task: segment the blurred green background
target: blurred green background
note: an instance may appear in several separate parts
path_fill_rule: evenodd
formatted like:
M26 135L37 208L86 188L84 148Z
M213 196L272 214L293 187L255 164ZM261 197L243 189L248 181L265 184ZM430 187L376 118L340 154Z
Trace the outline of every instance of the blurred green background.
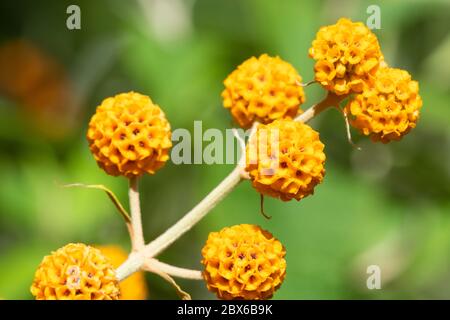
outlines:
M90 244L119 244L128 250L129 242L122 220L104 194L97 190L62 189L57 184L75 182L105 184L115 191L123 203L127 204L127 183L125 179L109 177L98 168L88 149L85 133L89 119L103 98L131 90L147 94L164 109L173 128L193 129L193 120L202 120L204 128L232 128L231 116L221 105L222 80L239 64L250 56L265 53L279 55L297 67L305 82L313 79L313 62L306 53L319 27L344 16L366 22L368 5L377 4L381 7L381 30L375 30L387 61L392 66L407 69L420 84L420 93L424 101L419 126L401 141L387 145L375 144L354 132L354 139L363 151L354 150L346 141L343 118L331 109L313 121L312 126L321 132L327 155L327 176L311 198L287 203L266 198L265 210L274 217L269 221L259 215L259 196L247 181L243 183L192 230L159 256L163 261L188 268L200 268L200 251L209 232L238 223L260 224L280 239L287 249L287 277L274 299L329 299L360 298L367 299L450 298L450 1L359 1L227 0L69 1L15 1L0 3L0 297L6 299L31 299L29 288L36 268L43 256L69 242L82 242ZM157 237L190 209L233 169L231 165L176 165L169 163L156 174L142 179L143 222L147 241ZM177 299L171 286L156 276L147 274L151 299ZM202 282L180 280L179 284L196 299L213 299ZM366 267L379 264L382 274L382 290L368 290ZM68 30L66 9L72 3L81 7L81 30ZM306 88L307 100L304 108L318 101L325 93L317 84Z

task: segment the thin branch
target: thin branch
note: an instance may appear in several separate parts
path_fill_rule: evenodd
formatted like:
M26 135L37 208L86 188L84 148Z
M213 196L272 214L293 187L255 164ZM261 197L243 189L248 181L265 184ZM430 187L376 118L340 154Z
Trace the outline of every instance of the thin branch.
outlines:
M129 200L131 215L132 237L131 236L132 247L133 251L138 251L142 249L145 245L143 234L141 213L140 204L138 185L138 177L133 177L129 179Z
M249 180L251 178L250 177L249 173L245 170L246 164L246 144L244 140L238 135L238 131L234 128L232 129L233 133L240 144L241 152L241 156L238 162L237 167L240 168L241 174L241 178L245 180ZM259 122L255 121L250 129L249 135L248 139L250 140L255 133L257 128L259 124Z
M144 255L140 252L132 252L126 261L116 269L116 276L119 281L122 281L135 272L139 271L145 263L145 259Z
M232 128L232 132L234 136L237 140L239 143L241 151L241 154L244 154L246 146L244 139L239 135L239 131L235 128Z
M348 95L341 95L339 96L331 92L328 92L327 96L321 101L318 103L313 105L308 109L295 118L294 120L297 121L305 123L309 121L320 113L326 109L330 107L334 107L334 106L338 107L340 102L345 99Z
M234 136L238 142L239 144L240 154L240 158L237 166L240 168L241 172L241 177L244 179L249 179L249 175L248 174L245 170L245 163L246 145L245 140L241 137L240 136L238 131L236 128L232 128L232 131Z
M198 270L194 270L177 267L169 264L164 263L154 258L149 258L145 264L152 267L152 269L157 269L171 276L188 279L195 280L203 280L202 272Z
M181 236L192 228L197 223L209 212L229 193L242 181L241 172L240 168L236 167L219 185L215 188L196 206L190 211L174 225L153 241L146 245L145 250L145 255L148 257L154 257L165 249Z

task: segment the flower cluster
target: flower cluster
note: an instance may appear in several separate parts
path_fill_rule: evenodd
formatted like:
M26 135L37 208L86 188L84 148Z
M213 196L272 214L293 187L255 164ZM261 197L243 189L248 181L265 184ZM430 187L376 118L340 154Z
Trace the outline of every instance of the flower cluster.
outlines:
M121 94L105 99L97 109L89 124L87 137L91 151L100 167L104 169L108 174L115 176L121 175L128 177L139 176L145 173L153 174L164 165L169 158L168 153L172 145L170 125L161 109L151 101L150 97L134 92Z
M277 57L271 57L266 54L262 54L259 58L253 57L244 62L224 80L225 89L222 93L224 107L230 109L232 116L239 125L244 128L249 128L254 121L265 123L269 123L276 119L287 117L295 117L299 111L299 107L305 100L303 88L299 85L302 79L293 66L287 62Z
M324 145L319 139L319 134L306 124L282 118L267 125L259 125L256 133L249 142L247 149L246 169L249 173L253 185L261 194L279 198L284 201L294 199L299 200L313 193L314 187L322 181L325 172L324 165L325 160Z
M393 68L384 67L379 69L371 84L362 93L358 95L346 105L344 111L352 117L351 124L365 135L369 135L374 141L380 141L384 143L400 139L412 129L416 126L422 102L420 95L418 94L419 88L418 82L412 80L410 74L406 71Z
M320 83L328 90L340 95L356 92L361 92L365 81L376 72L383 58L377 38L362 22L353 22L348 19L342 18L336 24L320 28L309 52L310 57L316 60L315 67L315 79Z
M153 257L188 230L243 179L249 179L258 193L286 201L302 199L314 193L314 189L324 178L326 157L319 133L304 123L326 108L339 105L345 99L349 100L343 111L352 125L376 141L388 142L399 139L416 126L422 104L418 85L406 71L387 67L375 35L360 22L355 23L347 19L340 19L337 23L320 29L308 53L315 61L315 79L329 92L326 98L304 113L299 108L305 99L300 76L292 66L278 57L271 57L266 54L248 59L224 80L223 103L241 127L248 128L255 124L246 147L245 165L241 162L229 177L183 218L157 239L145 246L143 240L137 183L130 184L130 216L108 188L108 194L127 222L134 252L129 257L117 246L94 248L81 244L69 244L44 258L36 272L30 292L38 299L145 299L147 291L143 274L137 273L126 279L133 271L140 268L157 273L174 285L183 298L191 297L179 288L169 275L205 280L207 288L221 299L269 299L281 285L286 275L285 248L272 234L255 225L241 224L210 233L201 253L204 269L202 273L159 263ZM166 163L171 145L171 128L162 110L147 96L131 92L104 99L90 121L87 136L90 149L99 166L112 176L124 176L136 182L136 178L146 173L153 174ZM119 285L118 278L125 280Z
M36 299L41 300L118 300L120 295L119 283L115 275L115 271L109 260L98 249L82 244L69 244L48 255L43 259L35 274L34 280L31 288L31 292Z
M286 271L285 250L282 244L270 233L255 225L243 224L225 228L218 232L210 233L207 241L202 251L204 269L204 276L209 290L216 293L220 299L269 299L280 286L284 279Z

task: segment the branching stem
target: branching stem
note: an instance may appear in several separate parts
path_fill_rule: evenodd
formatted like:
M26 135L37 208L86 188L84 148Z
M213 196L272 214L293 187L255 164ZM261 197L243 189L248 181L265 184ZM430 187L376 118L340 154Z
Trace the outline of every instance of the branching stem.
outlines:
M203 280L202 274L201 271L197 270L193 270L184 268L177 267L169 264L164 263L154 258L151 258L146 261L146 265L148 265L152 267L152 269L157 269L171 276L188 279L195 280Z
M131 239L132 243L132 251L140 251L145 245L143 234L141 212L139 195L138 184L138 177L132 177L129 181L129 202L131 214L131 223L132 235Z
M242 181L241 172L240 167L236 167L219 185L215 188L196 206L190 211L174 225L153 241L151 242L145 247L144 252L146 257L155 257L181 236L193 227L197 223L221 201L229 193Z
M130 203L133 232L133 237L132 241L134 250L137 249L139 254L131 254L127 260L117 270L118 278L121 280L140 269L146 264L146 269L156 270L162 274L167 275L171 274L175 276L187 277L196 280L199 276L198 271L187 270L172 266L167 265L153 258L155 257L188 231L204 217L242 181L246 178L242 171L242 161L246 161L244 152L239 163L230 174L199 203L170 228L154 240L145 246L142 234L142 228L140 215L139 196L137 189L137 179L130 179ZM308 122L318 114L329 107L337 106L347 96L338 96L332 93L328 93L328 95L320 102L314 105L294 119L295 121ZM151 263L146 263L146 261L151 261Z

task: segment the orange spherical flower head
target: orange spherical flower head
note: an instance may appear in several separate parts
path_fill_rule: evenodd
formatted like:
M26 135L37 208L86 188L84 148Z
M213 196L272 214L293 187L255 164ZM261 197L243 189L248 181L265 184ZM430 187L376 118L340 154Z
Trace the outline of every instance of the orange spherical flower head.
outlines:
M145 276L143 272L136 272L124 280L120 282L120 300L143 300L147 299L148 293L148 289L146 283ZM105 246L96 246L111 262L114 267L117 268L128 258L128 254L120 247L115 245L109 245Z
M322 181L325 173L324 164L325 160L324 145L319 139L319 134L306 124L287 119L279 119L267 125L260 125L250 140L246 152L246 170L249 174L254 188L262 194L274 197L286 201L293 199L299 200L313 193L315 186Z
M393 140L399 140L412 129L416 126L419 116L419 112L422 105L422 100L419 94L419 87L418 82L412 80L410 74L406 71L393 68L380 68L376 74L370 86L348 103L344 110L350 116L352 125L364 134L370 136L373 141L379 141L387 143Z
M316 61L315 68L315 79L320 83L328 90L333 92L338 95L361 92L367 79L376 72L383 58L377 38L362 22L353 22L348 19L342 18L336 24L320 28L309 50L309 56Z
M203 273L208 289L216 294L218 298L227 300L236 299L254 300L269 299L281 285L285 277L286 272L285 249L281 243L270 233L255 225L243 224L225 228L218 232L211 232L202 251L202 263L205 268Z
M244 128L249 128L254 121L265 123L269 123L277 119L287 117L295 117L299 112L299 106L305 101L305 97L303 89L300 85L302 79L293 66L287 62L277 57L271 57L266 54L262 54L259 58L253 57L244 62L224 80L225 89L222 93L224 107L230 110L233 117L238 124Z
M109 260L98 249L82 244L69 244L48 255L43 259L35 274L34 280L31 289L31 293L38 300L117 300L120 295L119 283L116 277L115 270Z
M153 103L149 97L135 92L128 92L105 99L97 109L90 122L87 137L91 151L100 167L104 169L108 174L115 176L123 175L129 178L141 175L145 173L153 174L164 165L169 158L169 151L172 145L170 125L160 107Z

